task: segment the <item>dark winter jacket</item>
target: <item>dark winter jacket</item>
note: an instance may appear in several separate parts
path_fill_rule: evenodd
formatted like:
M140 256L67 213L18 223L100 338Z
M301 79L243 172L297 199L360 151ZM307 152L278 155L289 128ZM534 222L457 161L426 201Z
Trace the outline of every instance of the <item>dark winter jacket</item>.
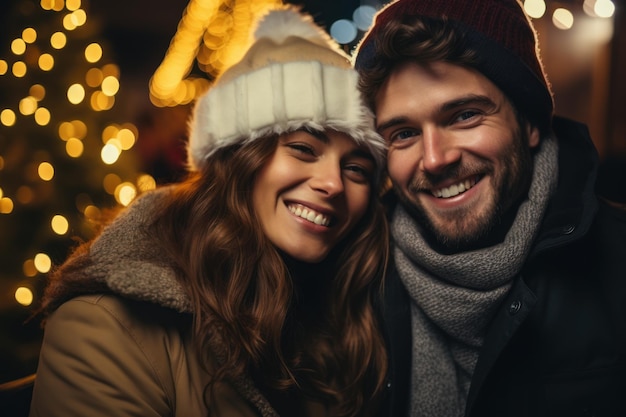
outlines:
M554 128L559 144L559 181L557 189L551 200L532 251L490 326L473 375L465 417L626 416L626 211L596 198L594 191L597 167L597 155L585 126L562 118L555 118ZM387 415L395 417L407 415L411 375L411 338L420 335L411 335L409 298L395 270L388 277L385 305L386 326L390 355L390 375L388 389Z

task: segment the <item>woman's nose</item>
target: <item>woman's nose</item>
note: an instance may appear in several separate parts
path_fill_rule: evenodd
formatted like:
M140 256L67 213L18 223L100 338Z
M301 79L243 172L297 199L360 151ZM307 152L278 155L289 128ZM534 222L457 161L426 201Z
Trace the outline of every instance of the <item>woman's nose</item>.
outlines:
M339 163L330 161L325 162L327 163L318 163L316 167L313 169L311 177L309 181L311 188L318 192L322 193L328 197L333 197L343 192L344 190L344 186L341 167Z

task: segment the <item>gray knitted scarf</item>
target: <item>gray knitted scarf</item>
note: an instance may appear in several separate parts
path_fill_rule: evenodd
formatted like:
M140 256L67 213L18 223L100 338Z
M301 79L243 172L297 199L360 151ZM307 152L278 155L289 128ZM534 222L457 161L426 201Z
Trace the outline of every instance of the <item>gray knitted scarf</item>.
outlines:
M540 148L534 157L534 171L528 197L521 205L513 224L502 243L483 249L449 255L443 255L433 250L423 239L419 226L400 204L396 207L391 223L391 231L395 242L394 257L400 277L411 297L413 345L411 400L411 416L435 417L463 415L471 379L487 326L500 303L511 287L513 278L520 269L528 254L551 194L556 186L558 149L555 138L544 138Z

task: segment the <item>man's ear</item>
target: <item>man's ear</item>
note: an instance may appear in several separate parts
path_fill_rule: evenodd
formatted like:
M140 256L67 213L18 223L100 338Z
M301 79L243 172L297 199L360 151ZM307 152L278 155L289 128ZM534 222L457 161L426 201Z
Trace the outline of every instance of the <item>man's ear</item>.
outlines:
M528 140L528 144L530 148L534 148L537 147L540 141L541 136L539 128L529 123L526 123L526 127Z

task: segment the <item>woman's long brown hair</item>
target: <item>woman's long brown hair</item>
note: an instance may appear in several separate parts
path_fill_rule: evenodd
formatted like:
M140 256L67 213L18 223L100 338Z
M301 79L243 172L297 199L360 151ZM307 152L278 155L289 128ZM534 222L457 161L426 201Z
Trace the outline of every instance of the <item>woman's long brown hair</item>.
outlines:
M284 260L262 231L252 207L252 191L255 175L276 150L277 137L256 140L244 146L232 146L218 150L200 171L179 186L154 225L163 243L176 260L181 283L189 295L194 311L194 332L198 348L208 361L210 340L219 337L223 351L217 352L219 363L213 382L240 376L244 373L265 375L265 383L279 391L296 387L305 391L307 396L323 402L338 416L368 415L382 390L387 362L374 304L380 292L388 254L388 230L384 213L373 186L368 212L330 257L334 262L326 310L317 324L294 336L287 324L294 301L294 285Z

